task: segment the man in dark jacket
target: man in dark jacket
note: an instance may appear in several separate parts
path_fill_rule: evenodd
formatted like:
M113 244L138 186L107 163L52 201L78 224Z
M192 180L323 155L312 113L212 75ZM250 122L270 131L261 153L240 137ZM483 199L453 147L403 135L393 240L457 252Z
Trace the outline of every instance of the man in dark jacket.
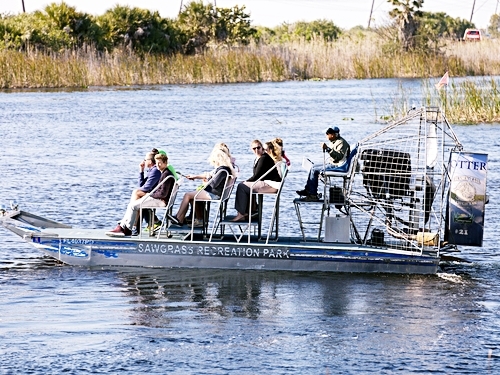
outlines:
M345 164L350 153L350 146L346 140L341 137L339 128L335 126L335 127L326 129L326 136L329 142L328 144L324 143L321 146L324 152L328 153L329 157L325 166L321 165L315 165L311 168L305 188L297 191L298 195L305 196L306 200L318 200L318 187L319 175L324 172L324 170L328 171L339 167Z
M170 197L175 181L175 179L172 173L168 168L168 159L166 155L162 154L157 154L155 157L157 167L161 173L157 188L150 193L145 195L141 198L130 202L124 216L115 229L106 233L106 235L116 237L130 235L132 234L132 228L136 221L139 210L142 204L147 204L148 207L165 207Z

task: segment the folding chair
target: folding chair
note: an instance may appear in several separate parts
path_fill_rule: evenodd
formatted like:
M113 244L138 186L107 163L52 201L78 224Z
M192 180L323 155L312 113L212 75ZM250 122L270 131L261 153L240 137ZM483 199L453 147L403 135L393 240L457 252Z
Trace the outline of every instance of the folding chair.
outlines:
M230 196L236 180L236 177L231 176L230 172L222 169L215 175L211 178L216 178L220 175L225 174L225 179L223 191L219 199L204 199L198 198L202 191L205 191L206 186L199 190L194 197L193 202L193 218L190 232L185 237L186 240L189 236L191 241L193 240L195 229L194 225L195 223L195 211L196 203L204 203L206 211L213 204L218 206L215 212L215 217L213 218L209 240L211 241L214 233L219 225L218 220L223 211L225 205ZM205 211L203 219L203 234L208 233L209 223L209 212Z
M166 216L166 212L172 207L179 185L177 180L176 182L174 176L169 176L161 181L152 191L147 194L140 205L139 210L139 225L142 226L142 222L143 218L142 215L143 209L150 208L161 208L165 207L166 211L162 222L162 226L164 225L164 221ZM153 201L146 199L149 197L158 189L165 183L170 180L174 180L174 184L169 198L169 201L166 205L164 201L157 200ZM154 216L153 211L151 211L149 221L149 234L150 236L154 235L153 231L154 225ZM140 237L142 237L142 230L140 230Z
M224 225L229 225L230 229L234 236L237 242L240 242L246 232L248 231L248 243L250 243L251 235L251 228L257 226L258 228L258 236L260 240L262 226L263 196L266 195L275 196L270 222L266 239L266 245L270 238L273 228L276 223L275 236L276 240L278 237L279 211L279 200L282 189L288 170L285 162L277 162L275 166L268 171L250 186L250 194L249 205L251 208L253 199L259 199L258 210L258 219L256 223L252 221L252 215L250 214L247 222L238 222L224 221ZM257 182L266 180L266 176L274 169L278 169L279 172L282 178L278 188L276 192L263 193L259 192L254 192L253 189ZM239 234L235 233L233 229L234 224L238 226L240 230Z
M170 222L169 224L168 214L172 214L172 210L174 205L179 188L183 180L181 177L180 179L176 181L174 185L168 202L165 208L165 210L160 227L157 231L158 231L157 238L159 239L161 234L163 230L167 231L169 227Z

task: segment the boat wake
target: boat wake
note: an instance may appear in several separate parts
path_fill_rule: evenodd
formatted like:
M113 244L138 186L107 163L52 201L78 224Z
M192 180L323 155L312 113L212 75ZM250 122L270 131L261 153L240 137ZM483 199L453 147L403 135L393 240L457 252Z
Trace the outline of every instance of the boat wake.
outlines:
M460 284L464 284L465 282L461 276L459 275L447 273L437 273L437 276L444 280L449 281L453 283Z

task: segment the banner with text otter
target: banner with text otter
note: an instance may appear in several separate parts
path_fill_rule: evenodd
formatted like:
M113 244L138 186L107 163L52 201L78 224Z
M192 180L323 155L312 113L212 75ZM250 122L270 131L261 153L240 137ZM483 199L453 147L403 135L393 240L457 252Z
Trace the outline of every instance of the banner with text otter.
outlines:
M450 159L450 170L451 182L448 206L447 227L447 241L452 244L474 246L482 246L483 233L484 227L484 216L486 196L487 154L463 153L452 153Z

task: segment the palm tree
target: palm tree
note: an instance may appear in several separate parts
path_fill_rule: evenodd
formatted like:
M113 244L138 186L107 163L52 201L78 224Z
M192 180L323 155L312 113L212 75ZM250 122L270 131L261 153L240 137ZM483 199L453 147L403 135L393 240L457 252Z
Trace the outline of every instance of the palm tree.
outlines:
M399 38L405 50L409 50L414 49L416 45L416 41L415 37L418 30L418 18L423 14L420 10L423 4L424 0L387 0L396 7L388 13L395 20L399 31Z

